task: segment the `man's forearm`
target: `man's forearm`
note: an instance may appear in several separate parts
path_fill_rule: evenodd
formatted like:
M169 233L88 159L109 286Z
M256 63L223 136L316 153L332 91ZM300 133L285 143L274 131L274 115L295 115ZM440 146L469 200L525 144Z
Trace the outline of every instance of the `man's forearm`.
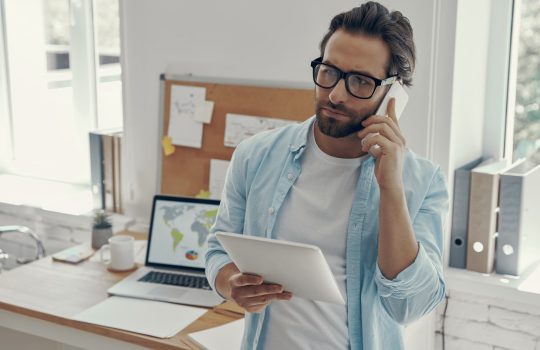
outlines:
M228 282L231 276L240 272L236 265L232 262L223 266L218 273L216 280L215 286L218 293L227 299L231 300L231 288Z
M402 271L414 262L418 252L418 246L410 220L406 202L405 194L402 189L397 189L385 190L381 189L380 196L379 221L379 234L378 253L379 267L385 278L392 280Z

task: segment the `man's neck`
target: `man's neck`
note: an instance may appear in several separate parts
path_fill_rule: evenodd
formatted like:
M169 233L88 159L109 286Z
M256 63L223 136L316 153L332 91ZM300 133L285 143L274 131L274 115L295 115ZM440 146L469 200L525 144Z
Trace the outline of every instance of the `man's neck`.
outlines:
M315 120L314 131L315 140L319 148L325 153L333 157L340 158L357 158L367 154L367 152L363 152L361 146L361 139L357 137L357 133L354 133L345 137L339 138L331 137L322 133L319 129L317 122Z

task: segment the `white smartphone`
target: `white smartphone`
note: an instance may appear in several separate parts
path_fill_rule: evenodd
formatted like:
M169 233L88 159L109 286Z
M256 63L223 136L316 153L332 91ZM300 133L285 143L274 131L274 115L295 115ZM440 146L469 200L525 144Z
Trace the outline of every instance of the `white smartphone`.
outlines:
M405 108L409 98L407 93L400 82L397 81L393 83L383 99L380 105L375 114L380 115L388 116L387 111L388 104L391 98L395 98L395 111L398 121L402 113ZM373 136L377 135L379 133L370 133L362 140L362 144L366 140ZM378 145L374 145L370 148L369 152L373 155L373 151L380 147Z

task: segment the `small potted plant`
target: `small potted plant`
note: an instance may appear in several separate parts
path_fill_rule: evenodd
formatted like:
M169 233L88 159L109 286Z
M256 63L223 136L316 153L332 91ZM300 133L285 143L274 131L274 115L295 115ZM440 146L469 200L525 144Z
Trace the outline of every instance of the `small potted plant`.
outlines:
M107 243L109 238L112 236L112 225L110 221L110 214L105 211L100 209L94 212L94 217L92 231L92 236L91 243L93 249L99 249L103 245Z

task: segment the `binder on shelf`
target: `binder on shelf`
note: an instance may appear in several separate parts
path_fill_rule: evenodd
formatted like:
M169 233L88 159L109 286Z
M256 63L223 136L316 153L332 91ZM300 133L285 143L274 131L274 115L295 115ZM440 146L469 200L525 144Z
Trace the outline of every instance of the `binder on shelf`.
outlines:
M101 137L101 134L97 132L89 132L90 165L91 171L91 188L93 200L93 209L105 209L104 189L103 180L104 176L103 169L103 149Z
M540 258L540 165L523 162L501 174L500 207L498 225L499 229L496 256L496 272L502 274L519 275L529 266Z
M114 191L113 187L114 181L114 166L113 143L113 136L110 134L102 134L103 152L103 169L104 177L103 181L104 185L104 209L111 212L114 211Z
M120 140L116 141L114 139L121 134L121 129L114 128L110 129L97 130L89 132L91 171L91 182L94 206L95 209L103 209L112 212L117 212L120 207L120 161ZM118 152L115 151L115 145L118 145ZM115 177L118 185L115 189ZM117 199L115 204L115 190ZM115 166L118 168L115 175ZM115 159L117 159L117 165L115 165Z
M454 175L453 203L452 208L451 235L449 261L449 266L464 269L466 268L468 219L469 215L469 202L471 175L471 170L481 164L484 158L479 158L455 170Z
M122 207L121 192L121 154L122 136L123 136L122 132L118 132L113 134L113 211L117 213L122 213L123 211Z
M495 246L497 217L499 194L499 181L500 173L505 171L508 167L508 161L503 160L496 162L478 166L471 171L471 182L469 206L468 231L467 253L466 264L468 270L484 273L490 273L493 271L495 255Z

